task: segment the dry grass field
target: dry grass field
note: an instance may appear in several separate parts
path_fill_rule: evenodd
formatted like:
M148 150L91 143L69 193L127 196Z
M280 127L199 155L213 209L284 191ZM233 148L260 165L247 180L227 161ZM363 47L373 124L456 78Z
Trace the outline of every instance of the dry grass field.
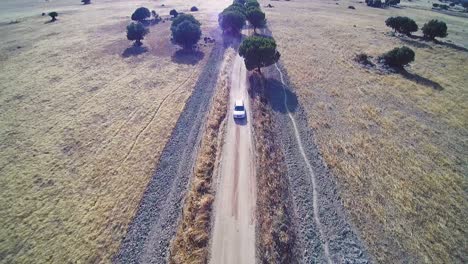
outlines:
M261 1L262 5L272 4L275 8L266 8L268 22L282 54L281 60L287 70L300 102L307 112L309 125L315 130L317 143L328 165L336 176L344 206L348 209L349 217L378 263L466 263L467 241L467 209L466 192L468 123L468 41L467 18L430 11L430 3L413 0L410 5L403 0L400 8L381 9L368 7L357 1L330 0L320 1L293 0L289 1ZM430 19L436 18L447 22L449 35L442 44L392 36L384 21L387 17L396 15L409 16L417 22L420 28ZM375 57L395 47L404 45L411 47L416 52L416 60L408 69L409 75L385 74L363 68L352 60L357 53L364 52ZM348 9L349 4L355 6L356 10Z
M9 0L0 2L0 139L0 262L9 263L13 262L26 263L109 262L112 255L116 252L164 147L211 50L213 45L202 46L195 55L185 55L170 43L169 21L149 27L151 32L143 41L143 49L134 49L131 42L126 39L125 28L135 7L145 6L166 17L172 8L185 12L194 4L201 10L193 15L201 21L204 35L209 36L212 29L217 27L217 15L228 1L206 1L196 0L189 3L181 0L141 1L95 1L90 5L82 6L79 1L64 0L43 2L22 0L17 2ZM54 11L59 13L58 21L51 23L40 13Z

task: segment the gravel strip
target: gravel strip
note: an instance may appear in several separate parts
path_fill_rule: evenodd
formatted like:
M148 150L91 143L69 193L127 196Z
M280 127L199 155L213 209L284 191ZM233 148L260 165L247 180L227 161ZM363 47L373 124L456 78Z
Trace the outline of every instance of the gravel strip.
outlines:
M274 65L264 70L267 81L267 92L274 114L274 121L276 122L277 134L284 150L290 184L294 210L294 214L297 232L297 248L300 253L300 263L326 263L327 259L324 253L325 240L328 244L330 258L333 263L369 263L370 259L354 228L348 223L346 215L339 198L339 193L333 177L325 165L315 143L314 135L308 125L306 114L300 105L287 77L285 69L279 64L286 86L287 110L284 104L284 91L279 72ZM313 199L313 189L310 175L303 157L300 153L292 123L288 115L288 108L291 113L297 125L305 153L314 171L318 198L318 208L323 236L322 238L314 220Z
M183 202L193 168L197 146L200 144L201 133L209 108L210 103L217 80L219 70L223 57L224 49L219 38L209 56L206 66L202 71L191 96L188 100L171 136L162 153L155 173L150 181L144 194L138 210L131 224L123 241L119 252L112 261L115 263L166 263L170 241L175 234L182 211Z

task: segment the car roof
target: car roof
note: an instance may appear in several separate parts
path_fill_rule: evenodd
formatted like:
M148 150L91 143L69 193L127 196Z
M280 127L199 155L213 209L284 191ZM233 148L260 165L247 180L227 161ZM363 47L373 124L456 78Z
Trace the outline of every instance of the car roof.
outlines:
M236 100L235 102L235 106L243 106L244 105L243 100Z

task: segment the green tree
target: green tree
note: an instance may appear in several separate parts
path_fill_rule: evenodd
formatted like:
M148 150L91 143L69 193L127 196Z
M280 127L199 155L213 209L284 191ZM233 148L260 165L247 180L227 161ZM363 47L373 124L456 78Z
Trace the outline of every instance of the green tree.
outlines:
M51 17L51 20L52 22L58 20L56 18L58 15L58 13L54 11L47 14Z
M260 8L260 7L259 3L255 0L248 0L245 2L245 6L247 9L250 8L254 7L256 8Z
M149 32L150 31L146 28L144 26L141 22L131 22L127 27L127 39L130 40L135 41L135 45L137 46L141 46L142 45L141 40L143 40L145 35L147 35Z
M201 34L200 24L197 20L193 21L189 18L178 20L176 24L174 24L179 17L186 16L190 16L194 19L192 15L181 15L173 21L171 28L173 40L175 43L181 46L185 49L190 49L200 40Z
M382 55L381 58L384 59L385 63L391 66L397 67L401 67L415 60L415 54L413 50L405 46L399 48L395 48L388 52Z
M227 7L227 8L223 10L223 12L232 11L239 12L243 14L244 15L246 15L246 10L245 6L238 4L233 4Z
M240 12L238 11L233 11L227 10L229 11L224 11L219 15L218 20L220 26L224 33L225 32L229 32L233 34L238 34L245 24L246 20L246 16Z
M174 9L170 10L170 13L169 14L174 17L174 18L178 16L179 13Z
M247 10L246 17L249 22L254 28L254 32L256 32L256 28L264 27L266 23L265 15L264 11L263 13L259 8L248 8Z
M436 36L437 37L443 38L447 36L447 26L445 22L436 20L437 19L432 19L434 20L431 20L422 27L422 30L425 38L432 40L434 40Z
M261 67L269 66L277 62L280 57L280 53L276 49L276 42L272 38L257 36L251 36L243 40L239 48L239 55L244 58L245 64L247 69L250 70L256 69L261 73Z
M201 24L193 15L189 14L182 14L173 19L171 26L171 30L176 27L181 23L185 21L188 21L199 26L201 26Z
M151 14L148 8L143 7L137 8L131 17L132 20L142 22L148 18L151 17Z
M415 21L407 17L403 17L400 16L396 17L392 17L388 18L385 22L387 26L392 28L397 32L408 35L411 35L412 32L416 32L418 30L418 26Z

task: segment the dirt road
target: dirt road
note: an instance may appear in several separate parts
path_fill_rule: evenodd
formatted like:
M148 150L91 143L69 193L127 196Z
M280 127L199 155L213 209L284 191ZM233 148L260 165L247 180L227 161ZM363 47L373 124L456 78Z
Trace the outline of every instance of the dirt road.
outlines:
M250 121L249 99L247 89L246 69L242 59L237 55L233 67L230 97L230 108L228 112L228 117L225 140L222 151L215 207L215 218L210 263L222 264L237 263L247 264L255 262L255 219L256 187L252 132ZM234 120L232 116L234 101L242 98L246 104L247 118L241 121Z

